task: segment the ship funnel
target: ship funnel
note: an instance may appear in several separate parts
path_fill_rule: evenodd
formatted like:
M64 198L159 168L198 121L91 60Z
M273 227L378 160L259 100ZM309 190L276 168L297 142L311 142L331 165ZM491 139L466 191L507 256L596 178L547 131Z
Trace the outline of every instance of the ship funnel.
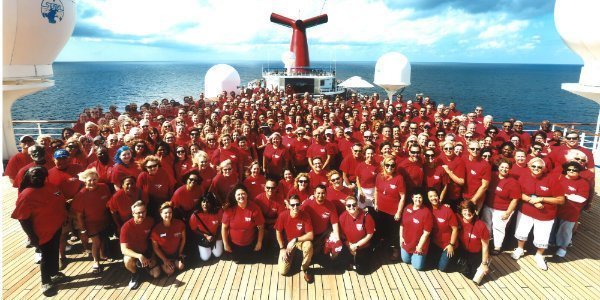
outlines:
M391 52L385 54L378 59L375 66L374 79L374 83L384 89L388 93L388 97L392 102L392 97L395 92L411 84L411 66L406 56L397 52Z
M240 76L237 70L231 66L226 64L219 64L210 68L206 73L204 82L205 86L204 91L206 98L210 99L218 97L224 91L229 92L233 91L237 93L241 82Z

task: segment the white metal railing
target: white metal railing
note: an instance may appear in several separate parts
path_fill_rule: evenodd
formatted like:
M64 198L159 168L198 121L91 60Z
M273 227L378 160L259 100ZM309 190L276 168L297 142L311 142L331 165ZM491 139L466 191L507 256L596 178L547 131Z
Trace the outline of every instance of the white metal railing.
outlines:
M16 140L18 140L21 136L28 135L32 136L35 140L39 135L46 134L55 137L60 138L62 130L66 127L73 127L77 120L14 120L13 123L13 128ZM65 124L61 127L57 127L58 124Z

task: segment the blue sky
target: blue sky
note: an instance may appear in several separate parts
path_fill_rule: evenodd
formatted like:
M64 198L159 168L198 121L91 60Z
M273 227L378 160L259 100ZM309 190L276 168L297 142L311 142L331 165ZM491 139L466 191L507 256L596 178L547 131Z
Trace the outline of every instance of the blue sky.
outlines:
M555 29L553 17L554 1L548 0L344 0L244 0L179 0L175 1L139 0L78 0L78 19L72 38L58 57L58 61L194 61L224 62L238 60L278 60L289 47L292 30L269 22L270 13L275 12L294 19L304 19L324 13L328 14L330 22L308 29L311 61L374 61L385 52L394 51L402 53L414 62L538 63L581 64L582 60L565 46Z

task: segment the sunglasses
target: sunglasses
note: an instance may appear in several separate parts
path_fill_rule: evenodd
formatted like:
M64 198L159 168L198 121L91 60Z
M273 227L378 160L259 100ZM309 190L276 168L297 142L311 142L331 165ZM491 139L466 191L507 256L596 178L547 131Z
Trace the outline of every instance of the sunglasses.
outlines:
M568 167L567 172L579 172L579 170L574 168L569 168Z
M275 187L273 186L265 186L265 189L270 190L275 189Z
M531 168L534 169L539 169L539 170L543 169L543 166L536 165L532 165Z
M385 164L383 165L387 168L392 168L396 166L395 164Z
M475 151L479 151L480 149L481 148L477 148L473 147L474 148L469 148L470 150Z
M302 204L298 203L290 203L289 206L293 208L298 207Z
M453 147L444 147L443 150L452 150L455 148Z
M482 155L483 158L489 158L492 156L490 155Z
M176 153L180 154L184 154L187 152L184 150L179 150L177 151L176 152Z
M536 151L542 151L542 148L538 147L534 147L532 148Z
M330 181L332 182L336 182L340 180L340 177L335 177L337 178L331 178Z
M230 171L233 169L231 168L224 168L221 170L226 171Z
M567 137L564 139L568 140L572 141L570 140L576 140L579 138L577 137Z
M436 155L432 154L425 154L425 157L433 157Z
M419 154L419 151L410 151L410 154Z
M357 204L353 203L355 204L349 203L351 204L346 204L346 207L349 208L356 208L357 206Z
M308 180L299 180L298 182L299 184L303 184L308 183Z
M158 164L154 164L152 165L146 165L146 167L147 169L151 169L158 168Z

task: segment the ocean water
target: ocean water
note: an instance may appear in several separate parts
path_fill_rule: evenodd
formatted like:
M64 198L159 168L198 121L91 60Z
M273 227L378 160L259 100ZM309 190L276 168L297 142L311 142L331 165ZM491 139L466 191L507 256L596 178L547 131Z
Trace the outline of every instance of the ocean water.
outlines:
M572 65L479 64L453 63L412 63L412 84L403 91L405 99L414 98L416 93L423 93L439 103L455 101L462 112L471 110L477 105L482 105L486 114L492 114L498 122L511 117L525 121L536 122L546 119L556 122L573 122L596 123L599 107L596 103L561 90L561 82L578 82L580 66ZM54 64L55 86L47 90L20 99L12 107L13 120L44 119L48 120L75 119L84 108L99 105L106 108L111 104L115 104L122 110L125 105L133 102L142 103L164 98L181 100L186 95L196 96L203 90L205 73L214 63L174 62L60 62ZM375 62L349 62L325 63L315 62L314 67L336 68L338 80L342 80L357 75L372 83ZM260 77L262 67L280 67L282 63L254 62L229 62L240 74L243 86L249 81ZM362 92L370 93L377 92L385 96L383 89L376 87Z

